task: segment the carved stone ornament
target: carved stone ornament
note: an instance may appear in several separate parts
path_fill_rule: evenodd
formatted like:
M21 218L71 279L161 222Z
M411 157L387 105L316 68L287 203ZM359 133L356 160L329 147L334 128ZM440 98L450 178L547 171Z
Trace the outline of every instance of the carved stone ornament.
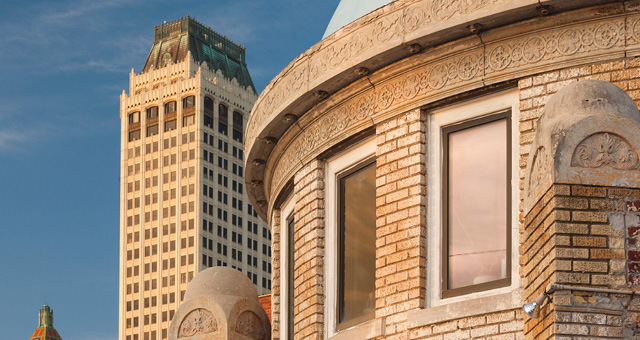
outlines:
M599 132L584 139L576 148L573 153L571 164L573 166L588 168L592 168L609 167L618 170L635 170L639 169L639 159L637 151L626 141L621 137L615 134L608 132Z
M195 335L212 333L218 330L217 322L212 313L204 309L195 309L185 316L179 328L178 334L178 338L194 336Z
M531 173L529 179L529 188L537 188L544 179L549 172L549 167L547 163L547 159L546 150L544 146L540 146L536 151L533 161L533 165L531 169ZM529 191L533 194L533 189Z
M261 321L259 317L254 313L250 311L244 311L238 318L236 323L235 332L252 338L254 339L261 340L265 339L265 331Z

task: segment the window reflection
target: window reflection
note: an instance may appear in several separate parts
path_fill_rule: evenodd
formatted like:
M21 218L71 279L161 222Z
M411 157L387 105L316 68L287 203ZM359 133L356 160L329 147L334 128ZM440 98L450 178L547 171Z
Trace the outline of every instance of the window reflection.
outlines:
M446 284L443 288L449 290L478 285L505 279L509 276L508 243L509 212L508 207L509 177L508 152L508 119L494 120L489 122L483 121L445 131L445 144L447 160L447 171L445 219L445 265Z
M375 184L375 162L371 162L366 165L339 178L340 203L340 278L338 328L346 328L366 320L372 318L375 307L375 227L376 223Z

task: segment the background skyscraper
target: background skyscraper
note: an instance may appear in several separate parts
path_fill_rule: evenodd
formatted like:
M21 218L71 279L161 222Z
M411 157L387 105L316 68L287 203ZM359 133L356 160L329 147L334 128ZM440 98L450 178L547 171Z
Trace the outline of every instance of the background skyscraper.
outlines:
M270 233L246 199L243 175L244 154L243 147L244 131L247 119L257 95L245 64L245 49L191 18L187 17L155 27L155 40L141 73L131 72L129 93L122 92L120 106L121 127L120 302L120 340L165 339L171 319L181 300L188 283L199 270L216 265L229 266L242 271L255 283L261 295L271 289Z

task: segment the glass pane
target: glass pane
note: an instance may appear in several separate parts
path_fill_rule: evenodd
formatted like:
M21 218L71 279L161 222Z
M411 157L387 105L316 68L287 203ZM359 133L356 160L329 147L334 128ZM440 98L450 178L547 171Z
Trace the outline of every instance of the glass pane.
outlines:
M496 280L507 277L506 259L507 225L507 121L505 119L454 132L449 135L449 176L448 191L449 197L448 225L449 229L448 274L448 290Z
M340 315L339 322L344 322L373 312L375 307L374 293L375 289L375 238L376 232L375 227L376 223L375 186L375 162L345 177L340 180L341 190L341 235L342 239L341 268L341 279L342 286L340 300Z

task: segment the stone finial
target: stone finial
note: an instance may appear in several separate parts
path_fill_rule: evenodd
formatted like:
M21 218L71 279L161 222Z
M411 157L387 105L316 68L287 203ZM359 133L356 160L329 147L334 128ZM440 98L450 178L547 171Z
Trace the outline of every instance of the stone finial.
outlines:
M270 340L271 334L269 319L259 303L257 291L255 287L247 277L236 269L224 267L212 267L197 274L189 284L185 293L183 302L178 309L171 322L169 330L169 340L175 340L210 339L214 340L238 339L245 340Z
M614 84L599 80L583 80L568 85L550 97L538 122L535 137L530 151L525 178L525 214L553 183L572 183L590 185L623 186L640 187L640 167L638 153L640 149L640 114L635 103L628 94Z

